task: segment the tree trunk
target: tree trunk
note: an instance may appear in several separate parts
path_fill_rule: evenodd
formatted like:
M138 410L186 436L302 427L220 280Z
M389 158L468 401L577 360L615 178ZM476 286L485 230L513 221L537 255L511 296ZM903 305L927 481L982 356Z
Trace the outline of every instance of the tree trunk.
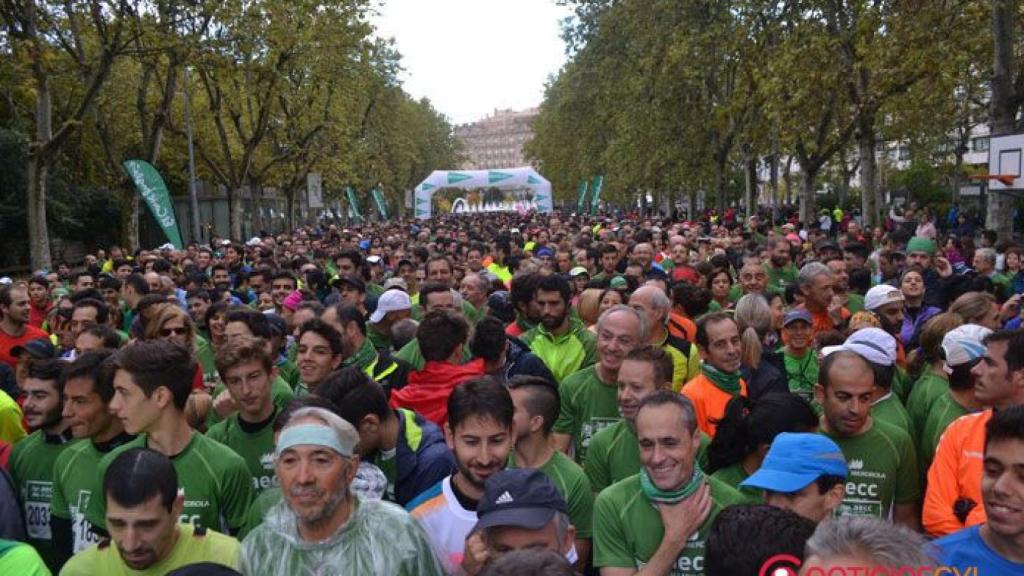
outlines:
M861 185L862 226L874 226L878 219L878 206L876 202L878 190L876 183L876 168L874 118L872 114L869 118L862 115L857 135L857 142L860 167Z
M1014 89L1013 58L1015 39L1014 9L1016 2L1012 0L992 0L992 32L994 48L993 71L991 85L990 131L993 136L1012 133L1015 127L1016 115L1019 108L1019 98ZM1012 235L1012 196L990 190L987 196L986 227L996 231L1001 239L1009 239Z
M723 212L726 208L725 179L725 163L721 161L716 163L715 182L715 190L716 208L719 212Z
M744 193L744 206L747 216L754 215L757 211L756 187L757 179L757 160L750 145L745 143L743 146L744 164L744 172L745 176L744 181L745 188Z
M236 190L229 186L227 190L229 225L229 237L233 240L237 241L242 237L241 226L241 214L239 193L240 195L244 187Z
M52 261L49 240L46 207L47 183L49 168L45 160L34 153L29 159L27 189L27 209L30 255L30 264L33 272L41 269L52 270Z
M139 198L134 186L122 179L121 208L120 214L121 234L121 243L126 252L130 254L139 248Z
M800 220L809 226L813 225L815 206L815 202L814 198L815 190L814 186L817 170L810 170L802 166L801 171L800 212Z
M792 181L792 174L791 170L792 162L792 157L791 155L787 157L783 172L783 181L785 185L785 205L791 205L793 201L792 190L793 190Z

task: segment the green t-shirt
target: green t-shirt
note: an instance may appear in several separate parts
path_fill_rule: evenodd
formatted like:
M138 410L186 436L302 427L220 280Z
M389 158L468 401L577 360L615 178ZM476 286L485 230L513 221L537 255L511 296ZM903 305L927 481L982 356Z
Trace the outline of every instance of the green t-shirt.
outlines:
M762 504L764 503L762 490L746 487L739 487L740 483L747 479L749 476L743 468L741 463L736 463L727 467L718 470L710 476L719 480L738 491L744 497L744 503L757 504Z
M560 414L553 427L554 432L571 435L573 439L575 461L580 463L585 461L586 452L593 436L602 429L621 420L617 399L617 385L613 383L603 383L597 375L597 364L575 372L564 379L559 386L559 394L561 399Z
M776 268L769 265L764 266L768 279L768 286L778 292L784 292L787 287L797 283L798 271L795 265L791 264L789 266L781 268Z
M51 503L51 515L71 521L73 552L77 553L100 540L93 532L85 514L95 481L95 472L101 460L109 452L101 452L92 440L73 443L61 452L54 463L53 482L53 497Z
M818 378L819 365L816 351L810 348L804 352L802 357L791 356L783 347L782 352L790 391L808 401L819 415L821 408L815 399L814 388Z
M837 443L847 460L849 475L847 479L845 496L834 516L867 516L885 519L890 518L893 505L913 502L920 497L921 492L916 455L911 439L904 430L874 419L869 430L853 437L839 437L821 432Z
M892 384L892 392L898 397L899 401L905 405L911 392L914 382L914 378L905 370L897 365Z
M853 314L864 310L864 295L851 292L847 294L847 302L845 306L850 313Z
M906 408L917 438L923 438L924 429L932 404L949 389L947 378L937 374L930 369L926 369L924 373L914 384L907 401Z
M562 452L555 451L552 457L539 468L552 482L562 495L566 502L570 519L576 530L576 536L581 539L590 539L592 535L592 527L594 495L589 481L582 468ZM514 453L510 453L508 468L516 468Z
M257 496L247 511L243 532L247 534L253 530L262 523L267 513L271 508L282 500L283 496L280 487L278 486L264 491Z
M642 465L636 435L625 419L620 421L599 431L592 439L586 455L584 470L589 478L592 489L596 493L621 480L638 473ZM700 431L700 445L697 456L698 463L704 469L708 468L707 454L710 438Z
M161 576L180 567L203 562L213 563L237 569L240 550L240 544L236 539L212 530L207 530L201 535L195 534L193 526L186 524L179 524L180 533L177 541L166 557L156 564L144 570L133 570L124 563L116 546L108 545L101 548L95 544L69 560L60 572L60 576L93 576L97 575L110 576Z
M50 525L51 502L52 498L54 465L59 455L67 448L74 445L61 436L47 437L42 430L37 430L14 445L9 456L9 470L15 485L19 490L24 511L27 542L35 548L51 570L58 570L57 559L53 546Z
M243 458L251 475L254 494L258 495L265 490L280 485L275 473L273 453L275 445L274 441L273 422L278 411L276 409L272 416L256 431L247 431L243 426L237 413L208 429L207 436L226 446Z
M612 485L600 493L595 501L594 522L594 566L599 567L615 567L639 569L647 563L657 550L664 536L664 530L659 513L655 506L646 500L640 488L639 473ZM700 576L704 574L704 557L705 541L715 518L721 510L730 505L743 503L743 497L729 486L714 478L709 478L712 502L711 510L707 518L689 540L669 573L673 576Z
M271 382L271 394L272 402L277 409L283 409L296 397L296 393L292 386L287 383L279 373ZM223 419L211 408L208 413L206 423L208 430ZM226 385L219 381L211 395L215 398L221 393L226 390Z
M178 477L179 490L184 493L185 503L179 522L187 524L199 524L223 532L236 531L243 527L247 511L254 497L251 475L244 459L229 448L199 433L194 433L186 448L171 459ZM143 434L105 456L100 462L94 482L93 493L98 493L106 470L117 455L131 448L148 446L147 436ZM105 498L90 498L85 518L95 526L105 529Z
M283 363L277 365L279 378L283 380L292 390L297 386L300 377L298 369L294 361L287 358Z
M940 438L948 426L956 419L971 412L955 400L951 392L948 390L937 398L932 403L918 440L918 453L922 471L927 471L934 457Z
M881 421L898 427L905 431L912 439L916 438L912 426L908 413L894 393L890 392L875 402L871 409L871 415L877 421Z
M215 351L212 343L207 340L200 335L195 335L194 349L196 357L201 366L205 376L216 375L217 371L215 361Z

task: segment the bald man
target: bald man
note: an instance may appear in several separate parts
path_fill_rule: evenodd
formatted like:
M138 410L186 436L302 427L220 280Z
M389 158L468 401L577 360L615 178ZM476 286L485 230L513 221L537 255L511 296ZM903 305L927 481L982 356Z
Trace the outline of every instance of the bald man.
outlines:
M650 335L647 343L663 348L673 359L672 389L678 392L684 383L698 374L700 367L699 351L686 340L673 335L669 331L667 325L672 306L672 302L662 289L655 285L645 285L637 289L629 299L629 305L645 316Z

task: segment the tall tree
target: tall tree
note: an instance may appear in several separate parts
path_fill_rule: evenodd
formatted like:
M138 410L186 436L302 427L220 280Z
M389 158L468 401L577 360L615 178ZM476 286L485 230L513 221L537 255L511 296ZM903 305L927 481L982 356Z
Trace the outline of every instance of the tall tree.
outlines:
M47 222L47 190L51 168L59 153L90 112L116 60L133 42L134 34L128 26L130 16L136 12L136 3L125 0L94 0L54 3L31 0L3 0L0 4L0 15L15 58L24 69L27 83L34 95L33 123L34 131L28 154L27 211L31 265L33 269L50 268L52 263ZM68 68L81 83L80 89L69 92L55 93L52 85Z

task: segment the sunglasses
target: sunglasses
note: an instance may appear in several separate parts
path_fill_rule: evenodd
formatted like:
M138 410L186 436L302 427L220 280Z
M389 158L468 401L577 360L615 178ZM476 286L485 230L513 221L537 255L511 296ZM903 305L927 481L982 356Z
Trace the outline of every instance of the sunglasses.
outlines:
M173 335L187 335L189 330L185 327L181 327L179 328L165 328L161 329L159 333L163 337L169 337Z

